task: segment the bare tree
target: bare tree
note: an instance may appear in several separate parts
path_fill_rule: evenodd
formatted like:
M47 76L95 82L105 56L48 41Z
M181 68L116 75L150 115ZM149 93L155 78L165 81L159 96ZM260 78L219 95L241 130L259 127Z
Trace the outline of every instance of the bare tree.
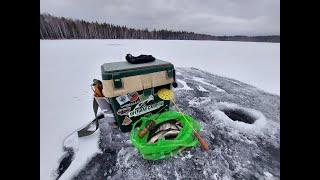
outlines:
M203 34L199 34L192 32L181 31L159 30L155 30L150 31L146 28L142 30L143 29L137 29L129 28L125 26L120 26L111 24L94 22L88 22L81 20L75 20L67 18L61 17L56 17L49 14L40 14L40 39L159 39L182 40L208 40L231 41L245 41L268 42L280 42L280 36L277 35L273 36L215 36Z

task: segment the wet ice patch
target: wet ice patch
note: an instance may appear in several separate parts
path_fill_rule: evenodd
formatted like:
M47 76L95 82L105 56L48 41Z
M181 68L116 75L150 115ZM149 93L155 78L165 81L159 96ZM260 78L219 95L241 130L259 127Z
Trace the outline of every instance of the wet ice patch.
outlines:
M194 77L196 76L192 77L193 80L199 82L208 86L210 86L216 89L217 92L227 92L225 90L218 87L212 84L205 81L205 79L198 77Z
M234 103L220 102L221 103L217 103L217 108L212 114L215 119L224 123L229 126L239 130L239 131L248 130L259 132L260 132L260 130L266 126L266 119L264 115L259 111L253 109L242 107Z

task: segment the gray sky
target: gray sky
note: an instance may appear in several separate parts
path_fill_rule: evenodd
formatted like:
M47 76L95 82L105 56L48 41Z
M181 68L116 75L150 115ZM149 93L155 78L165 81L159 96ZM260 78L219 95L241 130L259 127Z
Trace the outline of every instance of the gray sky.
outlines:
M46 12L56 16L61 16L93 21L111 23L117 25L124 25L135 28L161 29L176 30L182 30L215 35L280 35L280 0L40 0L40 13Z

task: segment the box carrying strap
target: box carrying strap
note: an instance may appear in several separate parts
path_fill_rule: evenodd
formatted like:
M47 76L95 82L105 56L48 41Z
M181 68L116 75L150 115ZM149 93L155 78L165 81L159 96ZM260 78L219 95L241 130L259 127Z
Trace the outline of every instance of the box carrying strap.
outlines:
M97 102L96 98L93 98L93 109L95 117L94 120L89 123L89 124L77 131L78 137L81 137L90 135L94 133L99 127L99 120L104 118L104 114L97 116L97 113L99 105ZM100 80L94 79L93 78L93 82L91 86L92 86L96 87L93 89L94 93L94 96L103 96L102 93L102 83ZM95 125L95 129L91 130L90 130L93 125Z
M90 135L94 133L99 127L99 120L100 120L104 118L104 114L97 116L97 112L98 106L96 105L98 105L95 99L94 97L93 106L93 107L95 114L95 118L88 124L81 128L79 129L81 130L76 130L71 133L64 138L63 143L63 149L68 149L68 146L66 144L67 141L69 137L70 137L75 133L77 133L78 138ZM95 129L93 130L91 130L92 125L95 125Z
M92 121L87 125L83 128L77 131L78 137L81 137L90 135L94 133L99 127L99 120L104 118L104 114L97 116L98 104L95 98L93 98L93 110L95 115L95 119ZM95 125L95 129L93 130L88 130L93 126L91 125Z

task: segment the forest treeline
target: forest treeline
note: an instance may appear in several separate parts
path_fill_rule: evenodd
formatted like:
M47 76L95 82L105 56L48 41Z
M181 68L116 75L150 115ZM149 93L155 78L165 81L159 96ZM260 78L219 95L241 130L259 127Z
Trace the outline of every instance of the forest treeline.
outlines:
M215 36L203 34L199 34L192 32L181 31L161 30L154 30L150 31L147 29L135 29L122 26L105 23L92 22L88 22L83 20L79 20L61 17L56 17L49 14L40 14L40 39L154 39L177 40L207 40L230 41L241 41L264 42L280 42L280 36L276 35L272 36Z

